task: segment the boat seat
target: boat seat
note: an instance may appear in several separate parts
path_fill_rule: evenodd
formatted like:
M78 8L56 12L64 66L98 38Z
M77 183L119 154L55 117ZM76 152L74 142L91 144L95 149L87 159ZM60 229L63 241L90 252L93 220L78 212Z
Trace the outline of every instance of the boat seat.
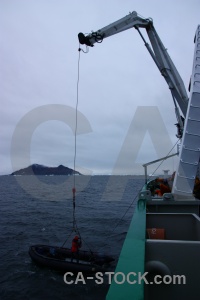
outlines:
M147 228L147 238L150 239L163 239L161 240L165 239L165 229L161 228Z

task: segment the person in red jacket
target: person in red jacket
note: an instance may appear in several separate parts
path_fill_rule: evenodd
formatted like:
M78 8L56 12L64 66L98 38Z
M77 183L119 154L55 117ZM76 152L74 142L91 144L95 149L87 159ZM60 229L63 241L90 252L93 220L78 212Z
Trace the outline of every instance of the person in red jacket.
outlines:
M71 255L72 253L71 258L71 262L73 262L73 259L76 258L78 264L79 260L79 247L80 249L82 244L81 241L78 236L75 236L73 240L72 240Z

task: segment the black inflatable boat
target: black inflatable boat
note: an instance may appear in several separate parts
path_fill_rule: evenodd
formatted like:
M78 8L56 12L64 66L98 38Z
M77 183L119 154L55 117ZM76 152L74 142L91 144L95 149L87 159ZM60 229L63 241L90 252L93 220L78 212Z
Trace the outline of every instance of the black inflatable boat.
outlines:
M29 254L32 259L36 264L65 273L66 272L71 272L75 273L79 272L88 273L104 272L108 269L105 267L115 259L110 256L94 252L80 250L79 253L78 258L73 258L73 261L71 261L71 249L53 246L43 245L34 245L29 247Z

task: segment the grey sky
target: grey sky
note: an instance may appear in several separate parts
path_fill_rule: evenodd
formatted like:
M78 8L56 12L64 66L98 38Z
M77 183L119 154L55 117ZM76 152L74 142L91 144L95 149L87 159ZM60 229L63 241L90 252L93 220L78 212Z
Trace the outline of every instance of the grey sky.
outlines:
M11 145L13 134L19 121L35 108L45 105L60 104L75 108L76 102L77 69L78 61L78 45L77 33L82 32L87 33L101 28L125 16L131 11L136 11L143 16L152 18L157 31L167 49L187 88L191 74L194 46L193 41L195 30L200 21L199 17L200 5L199 0L164 1L160 0L116 1L102 1L34 0L25 1L15 0L0 0L0 47L1 59L0 88L1 92L0 131L0 155L1 163L0 174L7 174L12 172L11 157ZM145 137L141 148L136 157L131 155L137 140L130 144L130 149L120 154L125 141L138 106L157 106L171 141L167 146L161 135L158 139L163 147L163 157L167 154L176 141L175 117L173 104L168 86L160 74L137 32L132 29L107 39L101 44L96 44L87 54L81 53L80 64L79 103L78 109L90 123L91 133L77 135L77 169L84 173L101 174L113 174L116 164L122 168L116 172L123 174L129 173L137 174L142 172L141 164L159 157L148 133ZM74 136L70 127L59 120L51 120L40 124L35 130L31 139L30 162L53 166L63 164L73 168L74 150ZM23 136L21 136L21 156L19 160L21 167L27 167L26 162L23 158ZM174 166L173 162L163 167L172 170ZM127 165L131 162L128 169L122 167ZM20 157L20 151L16 148L16 152Z

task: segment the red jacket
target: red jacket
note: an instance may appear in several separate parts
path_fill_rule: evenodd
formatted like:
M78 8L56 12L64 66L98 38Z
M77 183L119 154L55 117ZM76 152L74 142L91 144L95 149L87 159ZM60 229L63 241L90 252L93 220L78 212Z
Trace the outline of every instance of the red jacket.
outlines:
M74 252L78 252L79 248L81 248L81 242L77 239L73 239L72 242L72 246L71 250L74 254Z

